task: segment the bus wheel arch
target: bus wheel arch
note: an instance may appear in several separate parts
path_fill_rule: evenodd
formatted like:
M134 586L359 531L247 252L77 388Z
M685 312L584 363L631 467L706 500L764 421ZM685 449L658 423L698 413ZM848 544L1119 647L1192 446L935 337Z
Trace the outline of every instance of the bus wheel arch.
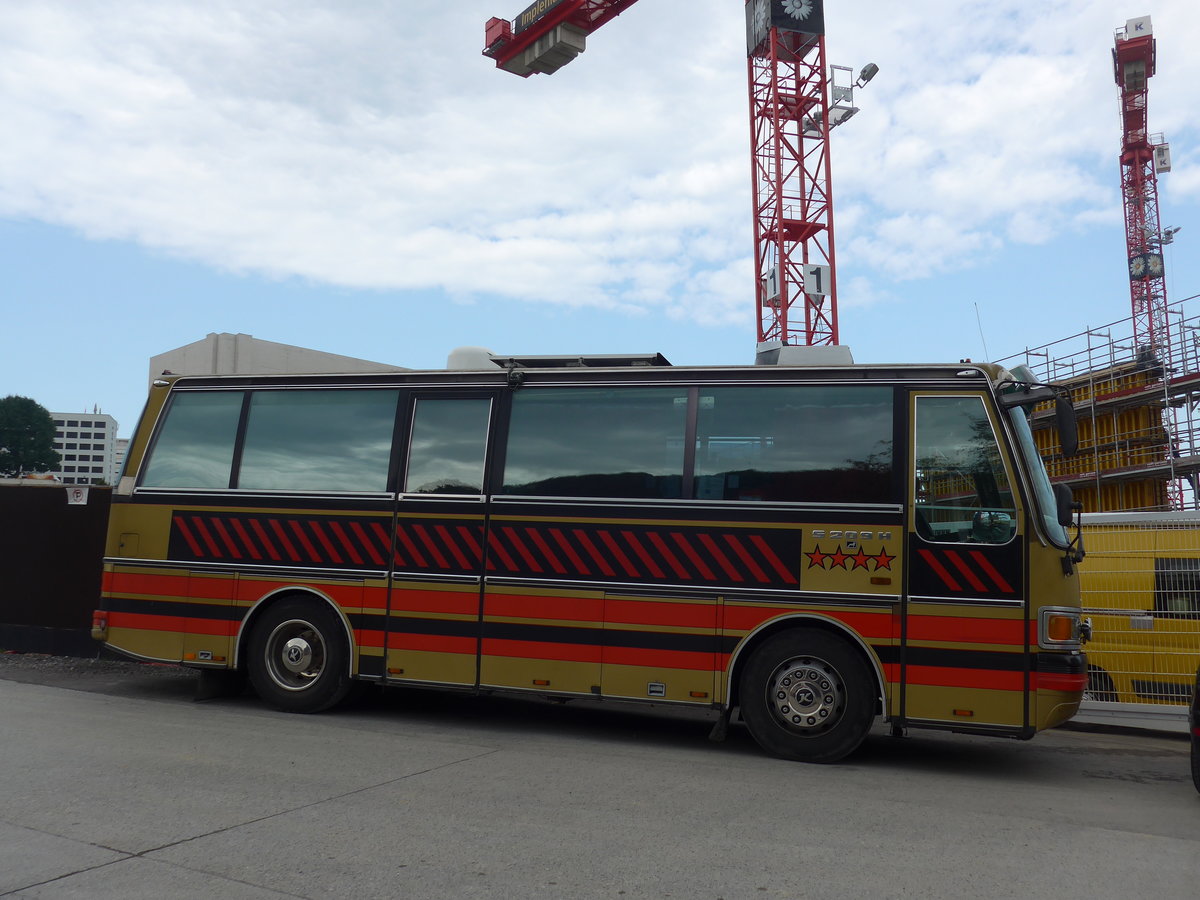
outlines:
M816 763L835 762L859 747L882 708L883 687L877 662L854 634L825 618L790 617L754 635L739 649L730 673L730 696L752 736L769 753L783 758Z
M331 708L345 698L353 684L351 673L353 638L343 616L330 599L316 592L301 590L283 590L261 600L244 622L239 643L240 668L246 671L253 687L263 701L275 708L290 712L311 713Z

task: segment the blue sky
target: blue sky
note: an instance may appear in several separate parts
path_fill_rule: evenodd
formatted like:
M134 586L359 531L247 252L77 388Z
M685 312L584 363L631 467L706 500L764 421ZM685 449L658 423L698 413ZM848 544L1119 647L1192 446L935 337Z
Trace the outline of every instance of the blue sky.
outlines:
M485 19L520 12L493 0L257 0L9 0L0 6L0 116L8 136L0 147L0 393L29 395L54 411L105 410L130 434L143 401L149 357L222 330L410 367L441 367L452 347L472 343L508 353L661 352L677 364L750 362L754 344L749 158L741 0L644 0L590 39L587 52L557 74L521 80L479 55ZM859 361L917 362L1006 356L1130 314L1118 177L1119 126L1110 55L1114 31L1132 16L1153 16L1159 71L1150 84L1150 124L1171 142L1174 170L1160 178L1162 224L1183 227L1167 257L1169 299L1200 294L1200 135L1195 86L1200 83L1200 6L1192 0L1163 0L1140 7L1103 0L1023 2L828 0L829 61L857 68L873 60L881 72L856 98L860 115L834 133L833 172L842 336Z

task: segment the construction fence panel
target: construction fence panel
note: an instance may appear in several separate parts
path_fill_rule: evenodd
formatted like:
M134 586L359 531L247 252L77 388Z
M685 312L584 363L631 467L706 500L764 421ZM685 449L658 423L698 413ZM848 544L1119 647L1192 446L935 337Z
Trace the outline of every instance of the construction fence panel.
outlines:
M1079 568L1084 615L1092 620L1092 637L1086 647L1089 664L1089 700L1125 704L1187 704L1200 660L1200 513L1192 512L1085 514L1083 533L1087 556Z

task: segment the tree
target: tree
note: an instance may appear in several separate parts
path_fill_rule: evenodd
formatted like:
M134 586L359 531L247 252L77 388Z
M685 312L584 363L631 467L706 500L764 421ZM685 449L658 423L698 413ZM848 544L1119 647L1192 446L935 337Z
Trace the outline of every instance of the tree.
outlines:
M55 427L53 419L46 409L30 398L11 395L0 399L0 477L17 477L30 472L42 472L59 468L61 457L53 446Z

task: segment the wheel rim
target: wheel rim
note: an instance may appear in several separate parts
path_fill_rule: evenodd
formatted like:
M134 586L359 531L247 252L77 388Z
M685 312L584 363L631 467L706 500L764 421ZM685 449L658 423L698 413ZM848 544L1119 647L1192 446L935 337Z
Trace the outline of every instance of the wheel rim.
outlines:
M835 668L824 660L809 656L800 656L785 661L774 670L767 684L768 705L776 721L790 732L803 736L813 736L826 732L839 721L846 707L846 689L843 679Z
M326 650L324 638L317 628L307 621L295 619L280 623L271 633L266 643L265 654L266 669L274 683L288 691L302 691L317 683L325 668L326 660Z

